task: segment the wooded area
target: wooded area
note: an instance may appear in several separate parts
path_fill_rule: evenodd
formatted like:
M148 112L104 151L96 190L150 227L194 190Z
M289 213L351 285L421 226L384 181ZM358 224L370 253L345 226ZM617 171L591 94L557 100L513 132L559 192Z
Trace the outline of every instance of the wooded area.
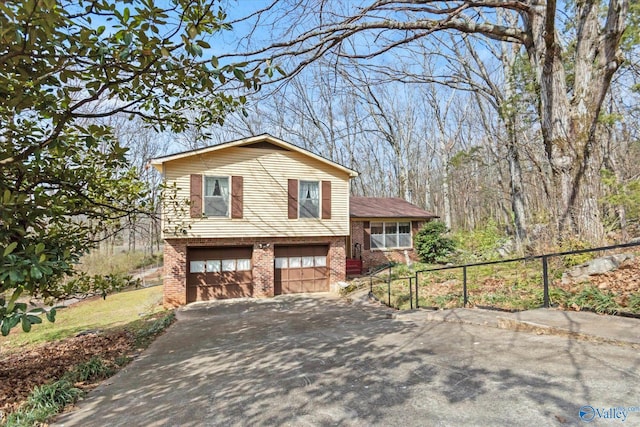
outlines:
M15 303L22 292L52 298L89 290L103 292L117 285L101 277L67 281L80 257L100 244L151 249L159 244L158 201L162 190L159 177L146 167L149 159L161 154L268 132L362 173L351 189L355 195L402 197L438 214L452 230L472 230L496 223L524 252L540 252L551 246L627 239L635 235L640 211L639 155L640 4L626 0L589 0L561 3L551 0L496 1L382 0L281 0L246 2L199 0L176 0L164 9L146 1L28 0L0 2L0 148L0 193L1 311L4 333L21 322L26 329L35 318Z
M515 2L367 1L280 0L271 2L254 2L235 9L231 3L220 3L230 28L229 52L216 55L216 62L243 66L242 76L262 71L265 64L284 71L270 74L259 90L246 94L246 84L229 81L222 87L244 100L243 108L210 127L201 119L173 134L156 134L140 120L129 121L125 116L111 116L98 122L113 128L122 145L129 148L128 157L154 190L150 200L158 199L158 176L144 168L147 159L170 151L203 146L266 132L311 150L362 173L353 183L353 194L369 196L400 196L438 214L451 230L472 230L492 220L524 250L540 252L539 243L595 243L628 239L638 222L638 112L639 57L638 4L619 0L557 4L553 2ZM156 218L121 223L125 230L107 246L150 247L158 240L159 226ZM202 117L202 111L194 104L189 115Z
M238 115L228 119L222 130L213 130L217 142L239 136L267 132L301 145L361 172L352 189L356 195L401 196L437 213L453 229L473 229L493 218L520 242L577 240L595 243L603 241L611 231L622 231L615 236L624 240L637 221L638 87L638 4L622 0L557 3L553 1L521 2L363 1L280 0L266 4L263 8L236 18L235 28L245 28L234 51L219 58L249 60L248 70L268 60L282 64L287 75L264 87L258 96L248 98L248 117Z

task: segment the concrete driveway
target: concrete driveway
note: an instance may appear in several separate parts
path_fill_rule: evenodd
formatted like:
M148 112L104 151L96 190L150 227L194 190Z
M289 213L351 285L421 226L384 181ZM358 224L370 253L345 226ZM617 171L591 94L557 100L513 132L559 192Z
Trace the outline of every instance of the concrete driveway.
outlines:
M622 425L622 412L618 419L603 417L611 407L625 407L625 425L640 425L640 413L627 410L640 407L640 356L637 350L626 347L463 324L391 319L386 308L351 305L329 294L279 297L265 300L224 302L188 307L180 312L178 321L138 359L93 392L74 411L57 418L57 425L73 426L140 425L196 426L215 425L367 426L371 425L418 426L457 425L582 425L578 410L587 405L582 416L594 418L591 425Z

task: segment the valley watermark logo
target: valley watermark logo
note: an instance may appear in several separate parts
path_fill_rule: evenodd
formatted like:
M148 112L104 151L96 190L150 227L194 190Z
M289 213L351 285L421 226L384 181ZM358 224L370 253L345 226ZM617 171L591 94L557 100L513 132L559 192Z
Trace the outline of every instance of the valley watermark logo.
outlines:
M624 422L631 413L636 412L640 412L640 407L616 407L602 408L586 405L579 408L579 416L582 421L588 423L596 419L600 419L615 420Z

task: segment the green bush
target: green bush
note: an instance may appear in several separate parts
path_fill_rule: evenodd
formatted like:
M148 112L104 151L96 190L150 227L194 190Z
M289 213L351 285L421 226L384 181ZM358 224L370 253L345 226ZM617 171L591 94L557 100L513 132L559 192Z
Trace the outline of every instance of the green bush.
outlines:
M585 253L567 255L561 258L565 268L568 268L585 263L595 258L595 252L587 252ZM589 243L578 238L568 238L564 239L560 247L560 252L567 252L577 250L587 249L591 247Z
M495 220L489 218L485 224L470 231L460 231L454 236L455 240L462 251L462 261L467 262L475 262L481 260L493 260L499 257L497 250L508 240Z
M426 223L420 231L415 235L415 248L421 260L427 263L442 262L450 254L455 250L455 244L453 240L445 235L448 231L445 224L439 221L431 221Z
M135 340L136 346L140 347L144 347L148 346L153 339L162 332L175 321L175 314L173 311L168 314L154 320L153 320L149 326L142 328L136 332L136 336Z

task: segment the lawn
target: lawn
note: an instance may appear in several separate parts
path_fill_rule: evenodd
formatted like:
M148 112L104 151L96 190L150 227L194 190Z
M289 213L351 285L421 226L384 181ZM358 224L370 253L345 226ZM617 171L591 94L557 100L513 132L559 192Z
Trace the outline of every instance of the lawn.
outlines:
M134 289L110 295L105 299L96 297L75 303L59 310L54 324L44 320L42 324L35 324L28 334L16 327L7 337L0 337L0 398L0 426L40 425L67 405L74 402L97 383L116 372L149 345L174 319L173 312L162 309L162 286Z
M125 325L137 320L146 315L156 313L162 310L162 286L154 286L146 288L129 290L110 295L105 299L96 297L76 303L68 307L58 309L55 322L51 323L44 319L42 324L34 325L30 333L24 333L20 327L15 328L7 337L0 337L0 351L15 349L27 345L33 345L74 336L82 331L93 330L103 330Z

